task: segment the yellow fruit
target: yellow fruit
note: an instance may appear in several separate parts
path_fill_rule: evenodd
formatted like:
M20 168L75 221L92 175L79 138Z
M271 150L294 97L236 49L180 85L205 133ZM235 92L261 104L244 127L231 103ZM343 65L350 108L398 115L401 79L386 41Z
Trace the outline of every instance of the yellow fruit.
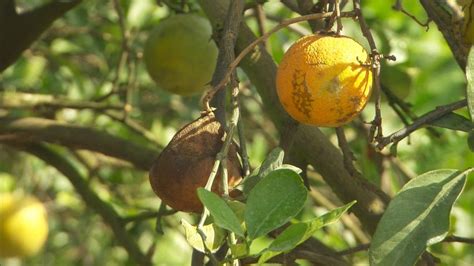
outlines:
M205 186L214 164L215 158L222 146L223 142L224 129L212 113L210 113L199 118L181 129L176 134L154 163L150 171L149 176L150 183L154 191L163 202L176 210L191 212L201 212L203 207L197 195L196 190L200 187ZM228 181L230 191L241 180L242 172L237 153L237 147L233 142L229 148L227 159ZM221 171L219 171L213 184L212 191L219 194L223 194Z
M157 84L161 88L173 93L185 96L203 92L205 85L210 82L216 63L218 50L215 44L211 38L212 30L210 23L205 19L197 15L189 14L181 14L170 17L159 23L149 36L144 48L144 59L148 73Z
M370 60L366 50L358 43L349 37L317 34L303 37L293 44L285 54L278 68L276 82L278 96L285 110L296 120L302 123L328 127L336 127L350 122L362 111L370 97L372 86L372 75L370 66L366 65Z
M48 234L47 212L44 206L35 197L20 197L9 194L0 194L0 257L25 257L37 254L45 242Z

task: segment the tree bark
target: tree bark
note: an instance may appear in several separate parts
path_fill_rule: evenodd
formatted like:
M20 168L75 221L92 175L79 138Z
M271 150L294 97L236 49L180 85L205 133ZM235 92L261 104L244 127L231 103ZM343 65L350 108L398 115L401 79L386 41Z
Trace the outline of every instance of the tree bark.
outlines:
M82 1L81 0L59 1L54 1L44 5L26 13L18 14L15 10L15 5L13 0L4 0L0 5L0 73L13 63L19 58L23 51L27 49L34 41L38 39L45 30L49 28L52 23L58 18Z
M114 136L102 131L82 126L73 125L42 118L22 118L0 117L0 142L8 143L13 142L21 143L42 142L46 142L63 145L71 148L84 149L94 151L132 163L134 166L145 171L149 170L155 157L160 153L156 150L138 145L122 138Z

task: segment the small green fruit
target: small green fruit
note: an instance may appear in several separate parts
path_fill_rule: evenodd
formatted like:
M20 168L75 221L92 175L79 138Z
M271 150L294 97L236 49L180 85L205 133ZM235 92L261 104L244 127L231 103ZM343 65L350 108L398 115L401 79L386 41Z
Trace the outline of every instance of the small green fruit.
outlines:
M173 93L185 96L196 94L203 92L206 84L210 82L216 63L218 51L216 45L211 39L212 29L210 23L205 19L197 15L189 14L182 14L172 16L159 23L151 33L145 45L144 54L144 59L148 73L157 84L161 88Z

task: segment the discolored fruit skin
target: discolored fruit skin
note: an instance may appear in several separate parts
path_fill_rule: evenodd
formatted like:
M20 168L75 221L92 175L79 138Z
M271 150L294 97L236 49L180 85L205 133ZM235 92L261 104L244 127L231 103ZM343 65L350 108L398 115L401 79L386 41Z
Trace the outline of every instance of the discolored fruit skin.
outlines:
M201 93L205 89L205 85L210 82L216 63L218 51L216 46L211 38L212 32L212 28L210 24L205 18L192 14L178 14L170 17L160 22L150 34L144 48L144 59L147 71L151 77L157 84L161 88L175 94L186 96Z
M203 207L197 196L196 190L200 187L204 187L206 184L215 160L216 155L220 150L223 143L222 139L224 131L221 126L212 113L202 117L183 127L173 138L154 163L150 171L149 177L152 188L157 195L166 204L176 210L188 212L201 212ZM227 161L229 189L233 187L241 180L242 172L239 160L237 154L237 146L234 144L230 144ZM218 194L223 194L221 174L220 170L213 184L212 191Z
M9 194L0 194L0 257L8 258L11 257L24 257L31 256L39 252L47 238L48 232L47 213L45 208L38 200L33 197L20 197Z
M336 127L350 122L362 111L370 97L372 86L372 75L370 66L363 65L369 62L369 56L362 46L349 37L317 34L303 37L293 44L285 54L278 68L276 82L277 94L285 110L296 120L305 124L327 127Z

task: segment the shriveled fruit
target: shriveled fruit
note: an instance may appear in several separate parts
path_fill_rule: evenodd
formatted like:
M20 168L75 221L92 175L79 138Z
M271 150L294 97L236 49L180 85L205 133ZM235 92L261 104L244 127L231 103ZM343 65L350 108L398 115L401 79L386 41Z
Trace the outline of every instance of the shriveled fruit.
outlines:
M159 23L151 33L145 45L144 54L144 59L148 73L157 84L161 88L170 92L184 96L196 94L203 91L206 84L210 82L216 63L218 50L211 38L212 30L210 23L204 18L197 15L189 14L181 14L172 16Z
M45 243L48 233L47 213L45 207L35 197L22 197L11 194L0 194L0 257L25 257L33 255L37 253Z
M372 76L370 66L366 65L370 60L366 50L358 43L349 37L341 36L317 34L303 37L293 44L285 54L278 68L276 82L278 96L285 110L296 120L302 123L319 126L336 127L350 122L362 111L370 97L372 86Z
M149 177L152 188L157 195L164 203L177 210L189 212L200 212L203 207L197 196L196 190L200 187L205 187L215 160L216 155L220 150L223 144L223 140L224 130L213 114L209 113L200 117L196 120L185 126L176 134L154 163L150 171ZM237 147L233 142L229 148L227 160L229 187L232 188L241 180L242 172L237 153ZM212 186L212 191L219 194L223 193L220 170Z

